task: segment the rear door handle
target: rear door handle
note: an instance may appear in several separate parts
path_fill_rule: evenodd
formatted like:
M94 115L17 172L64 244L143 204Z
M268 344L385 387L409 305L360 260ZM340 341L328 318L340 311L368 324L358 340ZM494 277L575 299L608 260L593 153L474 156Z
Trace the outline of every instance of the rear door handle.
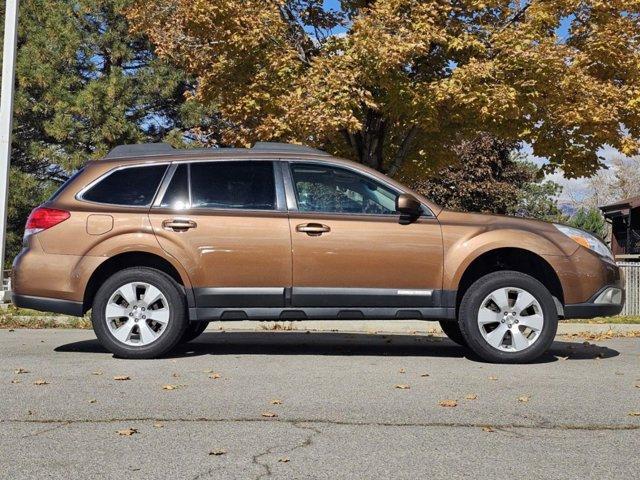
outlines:
M188 219L173 219L169 220L165 220L162 222L162 226L165 230L180 231L186 231L193 228L197 228L197 224L195 221Z
M296 226L296 232L306 233L310 236L319 236L330 231L331 230L329 226L317 223L310 223L306 224L301 224Z

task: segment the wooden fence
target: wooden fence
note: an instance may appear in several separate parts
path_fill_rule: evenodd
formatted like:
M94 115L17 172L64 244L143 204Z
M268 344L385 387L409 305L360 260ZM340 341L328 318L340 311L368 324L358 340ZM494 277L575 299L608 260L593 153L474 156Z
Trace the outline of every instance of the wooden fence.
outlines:
M626 300L624 308L620 315L633 316L640 316L640 263L624 262L620 262L619 265L626 282Z

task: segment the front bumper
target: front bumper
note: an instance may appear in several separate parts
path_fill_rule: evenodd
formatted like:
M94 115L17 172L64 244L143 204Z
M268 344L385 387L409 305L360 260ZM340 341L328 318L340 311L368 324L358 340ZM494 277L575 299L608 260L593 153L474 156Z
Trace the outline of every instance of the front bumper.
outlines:
M605 317L618 315L623 309L625 298L625 291L619 284L606 286L601 289L586 302L574 304L569 304L564 306L564 319L578 318L585 319L600 317ZM620 293L612 296L607 294L616 291Z

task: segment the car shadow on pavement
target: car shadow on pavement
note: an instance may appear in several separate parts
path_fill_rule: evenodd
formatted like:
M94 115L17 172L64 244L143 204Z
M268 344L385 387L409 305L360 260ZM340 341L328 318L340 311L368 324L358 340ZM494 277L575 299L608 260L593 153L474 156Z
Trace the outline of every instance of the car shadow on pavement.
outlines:
M409 356L467 358L473 361L483 361L470 352L445 338L428 335L413 335L322 332L298 332L294 331L280 332L237 332L221 331L219 332L206 332L191 342L177 347L167 356L171 358L210 355L237 355L241 354L268 355L328 355L359 356ZM592 360L598 358L606 359L618 356L619 352L614 349L586 342L577 342L555 341L547 353L538 359L535 363L545 363L563 360ZM55 348L55 352L108 353L95 339L66 344Z

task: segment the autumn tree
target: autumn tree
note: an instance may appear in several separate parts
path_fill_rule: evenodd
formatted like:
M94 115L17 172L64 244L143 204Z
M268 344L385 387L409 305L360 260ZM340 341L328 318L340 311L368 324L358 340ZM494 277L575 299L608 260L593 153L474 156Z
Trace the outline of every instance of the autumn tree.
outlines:
M601 163L596 151L606 143L628 154L638 153L640 133L640 0L342 0L336 9L327 9L321 0L138 0L128 14L137 31L148 33L161 55L181 66L198 79L195 96L201 103L218 107L225 121L222 136L226 143L247 145L256 140L284 140L313 144L350 157L394 176L399 170L416 171L453 159L452 147L484 130L505 140L529 142L535 155L548 159L550 168L561 167L569 177L596 172Z
M539 168L523 159L519 152L518 144L501 140L485 133L469 141L464 141L453 149L458 161L429 172L428 178L418 183L417 189L433 201L447 208L463 211L518 215L548 220L558 220L562 217L555 200L561 188L553 182L544 180Z

